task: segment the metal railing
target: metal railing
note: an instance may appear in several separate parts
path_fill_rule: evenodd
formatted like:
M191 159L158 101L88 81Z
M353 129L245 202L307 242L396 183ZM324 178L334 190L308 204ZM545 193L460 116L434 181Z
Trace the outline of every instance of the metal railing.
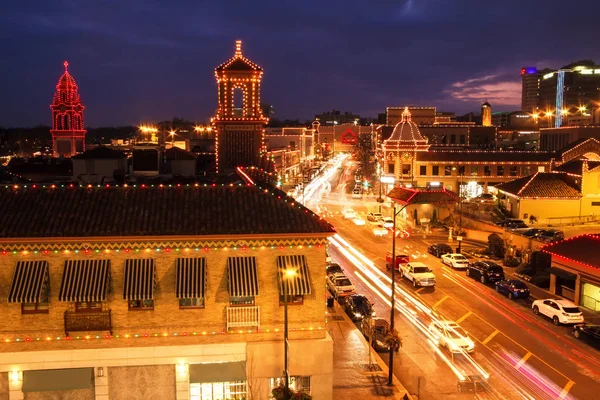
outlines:
M64 323L65 335L68 336L70 332L92 331L108 331L112 336L112 329L111 310L106 311L91 311L81 312L65 311L64 316Z
M226 326L227 330L234 328L240 328L255 327L258 331L260 328L260 306L227 306L226 310L227 318L227 324Z

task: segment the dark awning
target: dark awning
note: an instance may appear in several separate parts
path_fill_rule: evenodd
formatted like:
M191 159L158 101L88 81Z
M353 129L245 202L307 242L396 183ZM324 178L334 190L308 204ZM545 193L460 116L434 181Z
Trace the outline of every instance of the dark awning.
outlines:
M69 260L65 262L64 271L59 296L59 301L74 302L96 302L105 301L107 294L110 281L110 260L93 260Z
M123 298L127 300L150 300L154 298L154 290L156 283L156 276L155 259L130 259L125 262Z
M239 362L207 363L189 365L189 383L196 383L227 382L245 381L247 380L246 369L246 364L243 360Z
M205 297L205 288L206 258L178 258L176 265L176 286L175 290L177 298L198 298Z
M280 295L284 295L286 286L289 288L288 295L307 295L311 293L311 287L308 266L304 255L291 255L287 256L278 256L277 261L279 288ZM291 270L295 272L293 275L287 275L285 270Z
M551 267L550 269L550 273L567 280L575 280L577 279L577 275L564 270L556 267Z
M48 288L49 280L49 273L47 261L19 261L16 265L8 297L8 303L40 303L44 295Z
M254 257L228 257L227 262L228 270L229 290L230 296L237 297L246 297L258 295L258 280L256 258Z
M60 391L64 390L89 389L94 386L93 375L93 368L73 368L71 369L37 370L23 371L23 377L22 392Z

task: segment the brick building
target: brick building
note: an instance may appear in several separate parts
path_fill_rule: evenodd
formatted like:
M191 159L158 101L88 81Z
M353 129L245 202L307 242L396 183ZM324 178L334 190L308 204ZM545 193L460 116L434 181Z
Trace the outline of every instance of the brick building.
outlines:
M326 243L333 230L329 224L280 192L265 191L255 186L210 186L188 185L145 187L72 187L1 186L0 204L4 212L0 216L0 313L4 318L0 330L0 398L17 399L191 399L268 399L270 387L281 379L283 368L283 312L282 301L284 268L297 272L289 282L290 373L293 387L310 391L315 399L331 399L333 345L325 329L325 287L323 283Z

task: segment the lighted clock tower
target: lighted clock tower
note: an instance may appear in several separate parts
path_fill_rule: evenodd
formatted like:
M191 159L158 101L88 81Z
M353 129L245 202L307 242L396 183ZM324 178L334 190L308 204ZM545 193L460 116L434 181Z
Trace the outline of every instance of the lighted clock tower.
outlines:
M260 97L260 88L263 69L246 58L242 54L242 42L238 40L236 44L236 50L233 57L215 69L215 73L218 89L218 107L216 116L212 119L213 127L216 133L216 165L218 174L224 174L234 171L235 167L257 165L263 148L264 127L269 120L262 115Z
M83 114L84 107L82 104L78 89L74 79L68 72L68 62L65 60L64 65L65 70L58 82L52 103L50 107L52 111L52 128L50 131L52 135L52 142L53 156L57 157L61 156L70 157L78 153L85 151L85 136L87 131L84 129Z

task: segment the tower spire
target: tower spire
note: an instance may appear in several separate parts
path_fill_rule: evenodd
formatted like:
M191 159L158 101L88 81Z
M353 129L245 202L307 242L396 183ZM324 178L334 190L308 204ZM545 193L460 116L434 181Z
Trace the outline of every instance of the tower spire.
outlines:
M404 111L402 113L402 122L411 122L411 114L408 108L409 107L405 107Z
M240 40L236 40L236 47L235 56L240 57L242 56L242 41Z
M65 60L63 64L65 69L65 72L68 72L68 61Z

